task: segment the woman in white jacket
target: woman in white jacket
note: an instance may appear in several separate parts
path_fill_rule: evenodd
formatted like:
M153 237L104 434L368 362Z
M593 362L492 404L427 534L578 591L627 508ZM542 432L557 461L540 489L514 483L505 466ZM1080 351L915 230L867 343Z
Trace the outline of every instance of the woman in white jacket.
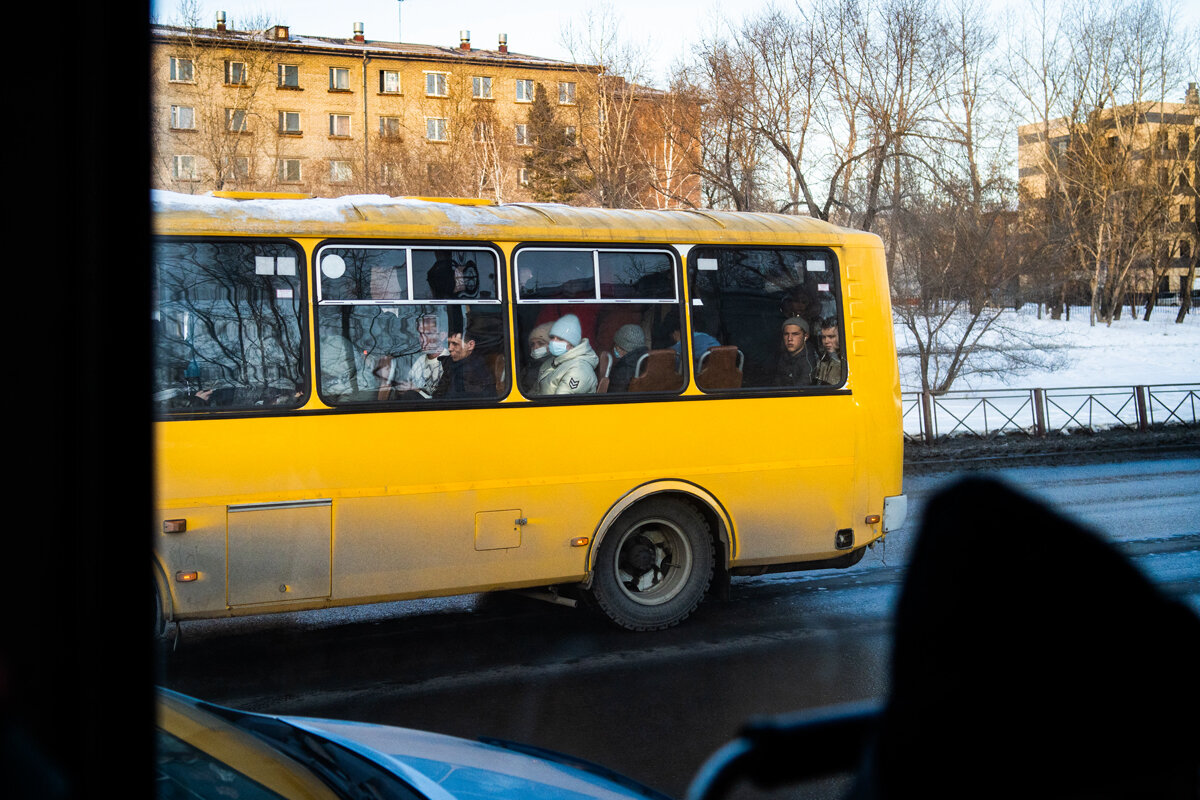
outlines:
M555 322L550 329L549 348L552 357L544 365L539 375L539 390L541 394L585 394L595 392L597 385L596 368L599 361L588 340L582 337L579 319L573 314L566 314Z

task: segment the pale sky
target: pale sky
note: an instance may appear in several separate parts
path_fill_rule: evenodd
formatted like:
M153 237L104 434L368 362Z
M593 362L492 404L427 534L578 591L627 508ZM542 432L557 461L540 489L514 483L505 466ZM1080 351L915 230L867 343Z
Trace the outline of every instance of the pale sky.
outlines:
M514 52L572 61L572 56L565 43L564 28L571 26L578 30L585 26L587 13L608 5L618 19L624 40L645 45L650 60L646 82L664 88L672 64L689 52L693 42L709 32L720 29L722 21L735 21L769 6L772 0L401 0L194 0L202 25L214 26L216 11L225 11L231 28L245 28L244 21L268 20L289 26L293 34L351 38L354 22L363 22L366 39L458 46L460 30L469 30L473 47L496 50L499 34L507 33L509 49ZM179 0L152 0L151 10L156 21L167 25L179 19ZM1200 22L1200 1L1177 0L1181 19L1194 28ZM1015 15L1004 10L1010 3L1005 0L985 0L1003 24ZM787 8L794 0L778 0L777 5Z

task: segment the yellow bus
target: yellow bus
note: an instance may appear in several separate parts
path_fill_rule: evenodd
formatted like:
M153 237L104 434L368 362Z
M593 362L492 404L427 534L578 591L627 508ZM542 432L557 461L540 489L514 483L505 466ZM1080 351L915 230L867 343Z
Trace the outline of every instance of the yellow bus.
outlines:
M879 238L804 217L700 210L640 211L362 196L329 200L156 194L153 199L153 307L156 513L154 575L156 631L170 622L514 589L535 590L569 604L585 602L629 630L654 630L679 623L731 576L848 566L904 519L900 390L884 257Z

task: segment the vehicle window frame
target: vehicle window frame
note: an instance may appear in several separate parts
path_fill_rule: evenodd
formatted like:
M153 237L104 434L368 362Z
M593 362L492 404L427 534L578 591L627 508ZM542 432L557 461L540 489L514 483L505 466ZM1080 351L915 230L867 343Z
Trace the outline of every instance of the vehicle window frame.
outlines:
M456 240L328 238L314 246L310 275L314 288L313 313L314 331L312 335L315 359L312 383L317 395L324 404L340 412L402 411L494 406L509 396L514 383L510 368L510 330L507 311L506 278L507 264L502 250L489 240ZM321 361L322 351L322 309L341 307L412 307L451 308L465 305L487 307L499 323L501 338L499 356L505 367L506 384L491 395L465 398L377 399L337 400L325 391ZM355 249L404 251L405 277L405 297L398 299L326 299L321 267L323 255L330 249ZM422 277L414 267L413 253L439 250L488 252L495 261L495 297L475 298L441 298L413 296Z
M724 253L749 250L806 253L821 253L828 267L827 272L834 276L828 292L833 298L843 366L841 380L837 385L816 384L799 386L779 386L767 384L745 385L738 387L706 387L700 382L698 364L693 364L694 378L697 389L707 396L815 396L831 394L848 394L850 361L845 332L846 320L846 303L842 289L844 279L840 261L834 248L823 245L781 245L765 243L730 244L723 243L696 245L688 251L687 270L688 289L692 304L689 310L693 332L697 331L696 308L707 308L709 304L702 301L696 279L705 269L699 266L699 262L711 253ZM820 355L820 328L809 333L809 340ZM780 328L786 318L780 310ZM827 316L817 316L818 325ZM786 295L778 300L781 306ZM781 335L778 328L775 335Z
M309 303L308 290L304 277L308 270L307 257L303 247L296 240L286 237L209 236L188 234L178 235L155 235L151 240L151 283L152 291L151 308L152 318L157 319L162 303L158 298L158 247L165 244L239 245L260 248L271 246L285 246L294 258L294 275L285 276L294 278L292 301L297 312L298 326L296 332L298 348L297 361L301 368L302 386L297 387L298 393L293 403L277 405L246 405L181 408L177 410L154 409L153 418L159 421L220 418L232 416L276 416L296 413L309 401L313 388L313 376L310 369L310 337L308 307ZM157 347L158 337L152 336L151 364L157 370L159 360L153 349Z
M526 241L517 245L512 252L510 280L513 287L511 304L514 318L512 346L515 350L516 373L520 374L526 366L528 330L522 329L521 308L532 306L586 306L655 305L675 310L682 321L686 312L683 284L683 262L677 248L671 244L650 242L558 242ZM522 297L520 275L521 255L533 252L590 252L593 282L591 297L564 298L556 297ZM666 256L669 261L673 298L632 297L616 298L603 296L600 257L602 253L634 253L638 252ZM600 392L556 395L524 392L518 385L514 385L520 396L531 402L553 404L584 404L600 402L638 402L676 398L684 394L689 384L688 362L690 358L691 344L681 339L680 351L681 367L679 388L675 390L632 392Z

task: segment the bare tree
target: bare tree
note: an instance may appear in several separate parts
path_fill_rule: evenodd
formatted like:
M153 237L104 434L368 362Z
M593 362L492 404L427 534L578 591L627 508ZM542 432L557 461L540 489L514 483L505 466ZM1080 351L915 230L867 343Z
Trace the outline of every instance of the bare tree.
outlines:
M589 185L580 187L581 192L589 196L592 203L604 207L636 207L641 205L640 189L651 182L634 135L649 62L646 47L631 40L622 29L621 21L610 5L602 4L585 11L582 27L568 26L563 32L565 43L578 68L577 93L574 104L578 152L589 173Z

